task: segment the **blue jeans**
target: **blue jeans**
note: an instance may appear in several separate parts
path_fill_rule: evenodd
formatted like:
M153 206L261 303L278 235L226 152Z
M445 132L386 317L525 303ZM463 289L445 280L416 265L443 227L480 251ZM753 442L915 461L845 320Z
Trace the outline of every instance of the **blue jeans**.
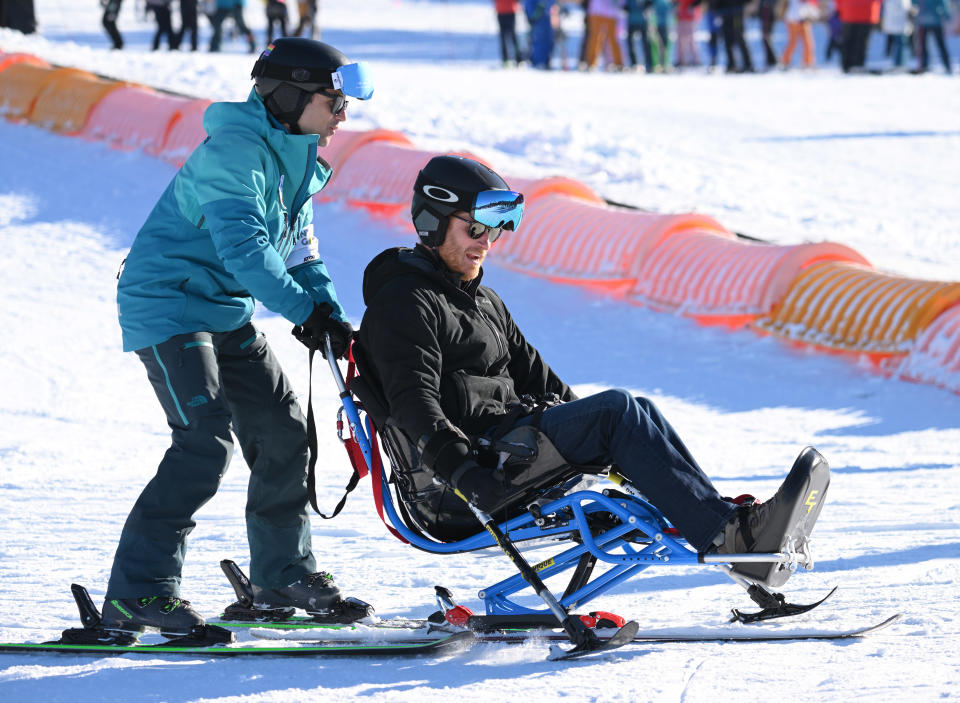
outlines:
M697 464L677 434L652 401L642 397L634 397L624 389L612 389L550 408L542 414L539 428L553 443L562 456L573 464L614 464L667 518L697 551L707 551L714 539L736 512L737 506L722 499L707 476ZM516 424L530 424L533 417L525 417Z

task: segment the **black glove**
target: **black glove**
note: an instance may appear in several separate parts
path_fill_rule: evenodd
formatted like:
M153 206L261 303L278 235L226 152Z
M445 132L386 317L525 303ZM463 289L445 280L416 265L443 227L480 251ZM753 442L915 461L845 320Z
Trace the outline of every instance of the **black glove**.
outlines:
M503 481L502 473L481 466L474 457L469 440L456 428L443 428L429 435L424 435L418 444L421 452L421 466L458 491L473 505L486 512L491 512L501 505L509 492Z
M325 302L315 306L312 312L305 322L293 328L292 333L302 344L311 349L323 351L324 347L324 333L329 334L333 352L336 358L344 358L349 348L354 332L349 322L343 322L331 316L333 309L331 305Z

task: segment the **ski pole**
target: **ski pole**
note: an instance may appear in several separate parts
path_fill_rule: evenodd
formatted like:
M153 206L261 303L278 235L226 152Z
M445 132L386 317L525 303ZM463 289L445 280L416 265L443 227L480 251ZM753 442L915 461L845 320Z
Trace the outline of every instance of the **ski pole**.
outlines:
M484 528L493 538L495 542L519 570L522 579L529 584L562 626L576 650L590 650L600 645L600 641L592 631L577 617L570 614L557 600L534 569L526 560L509 537L501 531L492 517L474 505L458 490L450 486L457 496L463 500Z

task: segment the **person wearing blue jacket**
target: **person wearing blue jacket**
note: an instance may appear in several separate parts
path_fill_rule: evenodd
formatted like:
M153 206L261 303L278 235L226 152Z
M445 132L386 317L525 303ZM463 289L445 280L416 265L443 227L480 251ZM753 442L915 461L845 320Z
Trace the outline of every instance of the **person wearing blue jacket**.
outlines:
M254 53L256 49L256 42L252 32L245 23L243 12L245 0L215 0L215 8L210 18L213 29L209 50L211 52L219 52L221 48L223 23L228 17L233 19L239 33L247 39L250 53Z
M524 8L530 30L530 63L535 68L549 70L554 46L554 26L556 19L557 7L556 0L524 0Z
M172 443L126 520L117 549L104 603L102 628L122 638L153 627L170 634L187 634L205 622L179 594L187 537L195 526L194 513L214 495L232 457L235 434L251 471L245 510L255 608L303 609L323 615L343 604L333 578L318 569L312 552L306 481L308 454L306 424L292 387L263 335L251 322L256 300L294 324L294 335L308 347L318 348L329 334L336 355L344 354L353 333L320 255L311 199L329 180L332 170L318 154L346 118L347 96L368 99L374 90L365 64L350 63L336 48L307 38L282 38L267 47L254 66L255 86L245 102L214 102L203 115L207 136L175 175L136 236L119 277L117 300L124 351L134 351L143 363L172 431Z
M913 4L916 10L915 22L916 26L916 40L919 56L919 65L918 72L923 73L929 69L929 55L927 43L927 37L932 36L938 48L945 72L949 75L952 71L949 53L945 40L943 25L950 17L950 8L947 0L913 0Z

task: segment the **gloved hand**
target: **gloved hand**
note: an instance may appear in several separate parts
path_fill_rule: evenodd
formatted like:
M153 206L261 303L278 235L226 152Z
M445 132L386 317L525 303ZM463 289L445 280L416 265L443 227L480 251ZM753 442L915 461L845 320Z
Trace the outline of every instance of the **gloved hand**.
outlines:
M479 464L473 456L469 439L455 428L451 427L438 430L430 435L425 435L420 439L421 465L426 469L457 490L473 505L486 512L491 512L502 504L509 492L503 481L502 475Z
M331 316L333 309L331 305L325 302L315 306L312 312L305 322L294 327L291 333L303 344L308 348L322 351L324 347L324 333L329 334L333 352L336 358L344 358L349 348L354 331L349 322L343 322Z

